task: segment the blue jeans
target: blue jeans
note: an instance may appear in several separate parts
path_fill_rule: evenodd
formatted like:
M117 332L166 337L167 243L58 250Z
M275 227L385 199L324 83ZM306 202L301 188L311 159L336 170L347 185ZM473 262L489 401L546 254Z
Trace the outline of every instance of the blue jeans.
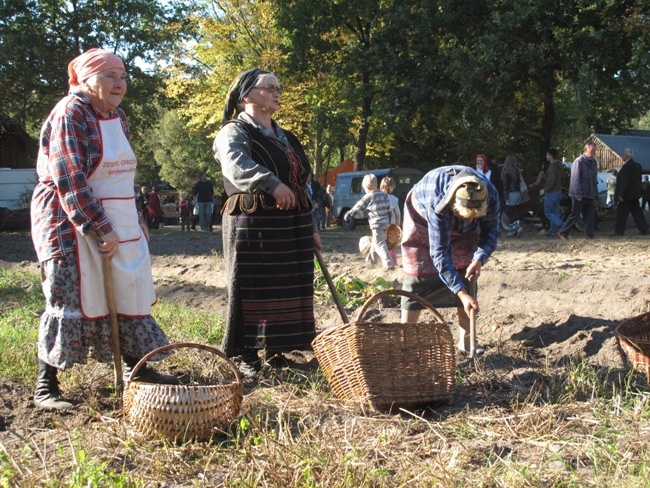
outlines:
M213 202L198 202L199 214L199 221L201 230L208 231L210 227L213 207Z
M563 222L560 216L560 203L562 195L561 190L556 192L549 192L544 194L544 211L545 215L550 222L550 226L549 233L555 233L563 226Z

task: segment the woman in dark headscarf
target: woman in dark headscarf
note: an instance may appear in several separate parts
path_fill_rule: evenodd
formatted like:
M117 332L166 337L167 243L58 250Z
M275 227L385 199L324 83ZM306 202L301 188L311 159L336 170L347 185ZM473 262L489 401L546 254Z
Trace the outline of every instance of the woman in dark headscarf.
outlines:
M258 69L240 73L231 86L226 100L221 128L214 141L215 158L221 164L225 190L228 198L224 206L223 225L224 255L228 275L229 307L223 349L229 357L241 355L241 372L250 377L260 368L258 350L264 350L267 358L281 356L282 352L309 349L315 334L313 303L314 247L320 248L320 238L313 225L310 201L305 186L311 168L301 144L292 133L279 127L272 118L280 106L281 88L275 74Z

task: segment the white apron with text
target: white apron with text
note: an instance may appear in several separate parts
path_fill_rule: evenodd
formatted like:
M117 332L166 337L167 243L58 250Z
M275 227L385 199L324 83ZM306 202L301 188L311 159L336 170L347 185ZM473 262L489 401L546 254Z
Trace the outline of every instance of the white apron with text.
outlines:
M132 317L148 316L156 299L151 270L151 264L147 241L140 227L135 203L134 184L136 164L136 157L123 131L120 119L100 120L103 150L102 160L96 170L88 179L94 195L105 210L113 228L120 240L117 253L112 259L113 287L118 315ZM104 288L102 258L97 246L97 239L93 236L85 236L76 228L81 310L85 318L94 319L108 316L109 312Z

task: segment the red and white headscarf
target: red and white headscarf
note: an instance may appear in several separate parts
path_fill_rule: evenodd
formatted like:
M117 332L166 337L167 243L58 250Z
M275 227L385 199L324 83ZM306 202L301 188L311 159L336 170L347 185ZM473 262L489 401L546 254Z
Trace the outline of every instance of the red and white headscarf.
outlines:
M476 157L476 159L482 159L484 163L483 170L484 173L488 173L489 169L488 164L488 160L485 154L477 154Z
M93 48L76 57L68 66L69 78L69 85L75 87L93 75L109 69L120 69L125 70L124 64L119 57L107 50Z

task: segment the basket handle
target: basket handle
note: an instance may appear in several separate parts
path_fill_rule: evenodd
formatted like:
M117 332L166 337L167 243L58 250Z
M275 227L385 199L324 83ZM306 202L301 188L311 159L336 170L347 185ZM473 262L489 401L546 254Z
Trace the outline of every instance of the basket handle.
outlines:
M360 321L367 311L371 303L382 298L394 295L400 295L415 300L428 309L439 322L445 323L445 321L436 309L426 300L408 291L395 289L381 291L369 298L358 312L355 320Z
M196 343L182 342L178 343L175 343L162 346L151 351L143 356L133 369L130 377L135 377L140 368L144 366L149 359L157 354L165 352L172 349L185 348L192 348L204 350L213 353L225 361L235 376L238 383L241 383L241 378L240 373L232 361L220 350L210 346Z

